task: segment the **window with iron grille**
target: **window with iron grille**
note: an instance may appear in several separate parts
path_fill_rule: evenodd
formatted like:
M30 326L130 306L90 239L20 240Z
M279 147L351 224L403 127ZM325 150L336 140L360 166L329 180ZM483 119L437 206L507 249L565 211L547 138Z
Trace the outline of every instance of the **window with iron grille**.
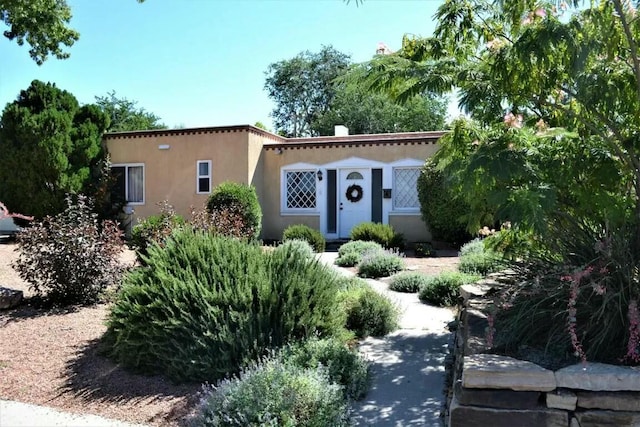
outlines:
M286 187L286 209L312 209L316 208L316 171L288 171L285 173Z
M416 210L420 207L417 188L417 181L420 174L420 168L414 167L410 168L394 168L394 178L393 201L394 209Z

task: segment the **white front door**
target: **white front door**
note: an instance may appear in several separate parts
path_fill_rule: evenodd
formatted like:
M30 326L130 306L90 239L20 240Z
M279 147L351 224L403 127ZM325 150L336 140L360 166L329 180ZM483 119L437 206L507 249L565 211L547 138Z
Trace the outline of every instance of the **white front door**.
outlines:
M348 238L351 230L354 226L363 222L367 222L371 221L371 169L352 168L354 169L339 169L338 192L339 226L339 238Z

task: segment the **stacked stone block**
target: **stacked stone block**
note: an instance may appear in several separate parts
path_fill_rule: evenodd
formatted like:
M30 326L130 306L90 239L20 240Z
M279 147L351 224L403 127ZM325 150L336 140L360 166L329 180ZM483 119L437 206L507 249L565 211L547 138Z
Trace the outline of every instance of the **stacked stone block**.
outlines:
M492 426L497 427L527 427L542 426L553 427L640 426L640 368L619 366L596 363L578 364L552 371L530 362L488 353L489 349L486 344L487 317L484 313L488 302L484 296L500 283L490 278L475 285L465 285L461 291L464 302L458 318L454 348L453 380L447 414L447 426L452 427Z

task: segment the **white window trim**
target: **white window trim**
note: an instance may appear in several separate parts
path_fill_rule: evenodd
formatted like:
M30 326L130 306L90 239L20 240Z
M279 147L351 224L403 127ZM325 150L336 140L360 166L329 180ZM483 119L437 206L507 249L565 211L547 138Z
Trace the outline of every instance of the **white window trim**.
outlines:
M125 205L132 206L138 206L145 205L146 199L146 168L144 163L117 163L109 165L112 167L125 167L125 200L128 199L128 167L142 167L142 173L143 177L142 186L142 202L131 202L127 201Z
M285 216L290 215L318 215L320 212L320 202L319 204L320 197L319 184L317 181L316 174L319 168L318 166L304 163L295 163L297 164L290 165L281 169L281 215ZM287 207L287 192L286 177L288 172L312 172L314 176L316 192L316 204L315 208L291 208Z
M396 180L395 176L395 171L397 170L416 169L420 170L422 166L414 166L404 165L402 166L396 166L392 168L392 209L388 214L413 214L420 213L420 209L419 196L418 197L418 207L395 207L395 194L397 190Z
M212 160L198 160L196 164L196 194L211 194L212 186ZM203 192L199 191L199 181L203 178L208 178L209 182L209 191ZM200 164L207 163L208 165L208 175L200 175Z

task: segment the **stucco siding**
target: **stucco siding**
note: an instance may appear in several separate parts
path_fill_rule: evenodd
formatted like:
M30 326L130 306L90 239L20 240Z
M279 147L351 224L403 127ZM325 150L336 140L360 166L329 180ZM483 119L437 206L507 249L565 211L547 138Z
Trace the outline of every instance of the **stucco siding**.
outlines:
M268 240L281 240L284 229L291 225L303 224L317 230L320 226L320 220L319 215L302 215L280 216L279 214L276 216L268 215L267 216L263 210L264 217L263 218L263 239Z
M408 188L401 169L417 168L438 150L436 142L442 133L436 132L289 139L280 137L248 125L238 126L116 133L105 135L105 141L113 164L144 164L144 180L145 202L135 206L134 221L159 212L158 203L166 199L178 212L188 218L191 206L201 209L209 194L197 194L197 160L211 161L211 189L226 180L255 185L263 214L262 239L281 239L283 230L291 224L305 224L322 232L329 238L347 235L352 211L338 212L336 206L343 201L346 187L345 178L348 169L359 169L369 184L376 175L376 190L393 189L392 194L396 194L396 179L401 190ZM399 208L394 210L395 199L385 197L379 202L383 222L391 224L411 241L429 241L430 235L415 206L398 204ZM291 177L293 197L288 205L282 201L284 190L283 175ZM315 208L310 202L313 192L313 181L316 185ZM360 215L372 206L370 201L366 208L357 211ZM316 178L317 173L324 174L325 179ZM295 188L303 181L304 189ZM336 232L336 223L343 228ZM368 193L366 197L375 198L374 194ZM302 197L298 191L307 192ZM379 209L375 216L381 218ZM336 174L326 170L337 170Z
M229 180L249 184L247 138L248 132L221 132L212 133L150 136L130 138L107 137L106 142L112 164L131 163L144 163L145 204L134 207L136 220L159 212L157 204L165 199L176 208L176 212L188 218L191 205L199 209L208 199L208 194L196 194L196 161L201 160L212 160L212 188L224 181ZM168 146L168 149L160 149L159 146Z
M417 242L424 242L431 241L431 235L427 227L419 214L417 215L399 215L389 214L389 223L394 229L396 231L403 234L406 241L410 243Z

